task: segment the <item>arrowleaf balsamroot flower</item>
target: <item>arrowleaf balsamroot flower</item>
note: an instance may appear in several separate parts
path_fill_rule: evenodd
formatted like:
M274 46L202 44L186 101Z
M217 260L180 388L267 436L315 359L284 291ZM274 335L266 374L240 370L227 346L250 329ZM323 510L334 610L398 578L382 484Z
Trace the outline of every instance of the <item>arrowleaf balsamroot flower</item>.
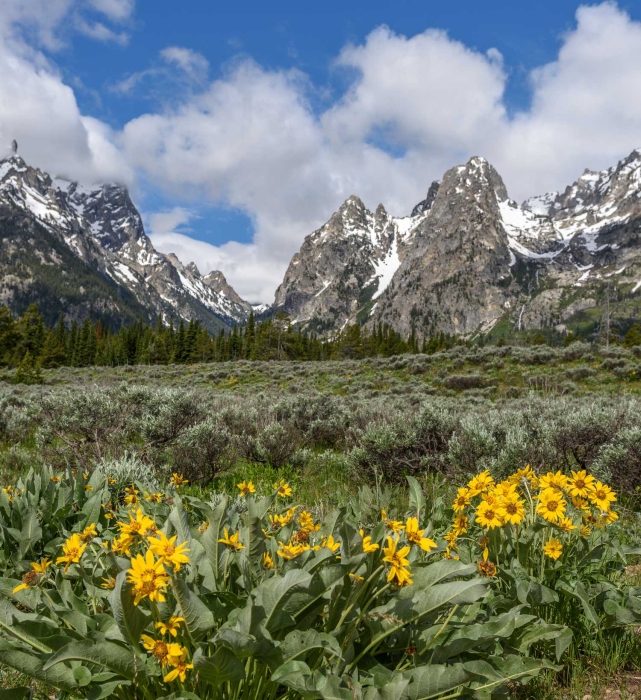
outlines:
M556 473L550 472L538 478L541 491L548 489L557 489L562 491L567 489L569 481L568 477L563 474L559 469Z
M23 575L21 584L14 588L12 592L14 594L22 590L34 587L40 582L51 562L47 557L38 562L32 562L31 564L32 570Z
M80 533L80 539L84 542L91 541L92 538L97 536L98 534L96 530L96 523L93 523L84 528L83 533Z
M587 498L592 488L595 481L593 476L587 474L586 470L581 470L576 472L571 470L572 478L568 480L568 492L571 497L584 499Z
M143 643L143 647L157 659L162 667L166 667L169 663L171 657L180 657L182 652L181 646L175 642L167 643L162 640L157 640L146 634L142 634L141 639Z
M536 509L537 513L546 520L553 523L561 519L565 516L566 507L567 503L563 497L561 492L555 488L549 487L541 492L538 497L539 502Z
M563 549L561 541L556 538L552 537L547 541L543 547L543 551L546 556L554 560L558 560L561 555Z
M235 551L246 548L239 541L239 531L229 536L228 528L224 528L224 537L217 541L226 545Z
M269 553L268 552L264 552L263 557L263 566L267 569L273 569L274 567L274 563L273 559Z
M157 537L148 539L150 550L153 554L160 557L163 563L172 565L175 572L178 572L183 564L189 563L189 556L185 553L190 551L186 542L176 546L177 534L168 539L164 532L158 531Z
M169 578L166 573L162 559L156 560L152 552L148 550L144 557L140 554L131 560L131 567L128 571L127 581L134 584L133 593L135 597L134 601L134 605L138 605L141 600L146 597L155 602L165 602L165 597L163 591L169 584Z
M476 522L482 527L492 529L496 527L501 527L503 523L499 516L499 510L497 506L491 504L486 501L482 501L479 505L476 511Z
M168 655L168 662L174 668L163 679L165 683L169 683L179 677L181 682L184 682L186 678L186 671L194 668L193 663L187 663L187 648L182 647L179 656L172 653Z
M323 538L321 545L322 548L326 548L335 553L340 547L340 542L335 541L332 535L330 535L326 538Z
M189 484L189 480L185 478L183 474L173 473L171 478L170 483L176 487L179 487L183 485Z
M431 539L423 536L424 530L419 529L417 517L411 517L406 520L405 531L407 539L410 543L417 545L424 551L429 552L437 547L437 544Z
M506 523L518 525L522 522L525 517L525 505L516 492L511 491L501 497L499 501L498 516Z
M175 638L177 636L180 625L181 622L185 622L185 618L178 616L171 616L167 622L159 622L155 623L154 627L159 630L162 635L169 634Z
M483 552L483 560L476 565L481 576L488 578L495 576L497 572L497 568L495 564L488 560L489 556L489 551L486 546Z
M481 493L488 491L494 484L494 480L491 476L488 469L472 478L468 483L468 497L471 498Z
M467 487L462 487L457 489L457 494L454 500L452 507L455 513L461 512L470 505L470 501L469 490Z
M597 506L602 511L606 512L610 510L611 504L617 500L615 494L611 488L599 481L596 481L593 485L592 489L588 495L590 502Z
M67 573L69 566L73 563L79 563L82 556L87 546L87 544L82 541L79 534L73 533L62 546L64 554L56 559L56 564L65 563L65 567L64 572Z
M279 484L278 482L274 483L274 488L279 496L283 497L287 497L292 495L292 488L286 483L284 479L281 479Z
M129 512L129 523L118 521L117 524L120 530L121 536L132 536L146 537L156 534L157 527L153 519L146 515L138 507L135 518Z
M371 542L371 536L364 536L364 530L360 528L359 532L363 540L362 544L363 552L366 553L371 553L379 549L379 544Z
M243 481L236 486L240 491L240 496L247 496L256 492L256 488L252 481Z
M574 525L572 519L569 517L563 517L557 524L563 533L568 533L578 528Z
M310 546L307 544L294 544L291 542L288 544L284 544L283 542L279 542L279 550L277 551L277 555L287 560L290 560L295 558L304 552L309 550Z
M387 539L387 547L383 548L383 552L384 556L382 561L390 565L390 569L386 581L391 582L400 587L412 584L409 560L406 558L410 551L409 545L397 550L398 540L388 536Z
M458 514L454 519L452 526L452 532L457 536L466 533L469 526L469 518L462 514Z

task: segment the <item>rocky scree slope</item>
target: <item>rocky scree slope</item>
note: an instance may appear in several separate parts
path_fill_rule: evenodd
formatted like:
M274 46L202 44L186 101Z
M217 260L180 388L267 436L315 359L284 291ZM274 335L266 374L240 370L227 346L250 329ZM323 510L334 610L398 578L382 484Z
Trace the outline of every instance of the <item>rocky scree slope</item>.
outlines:
M227 283L221 272L213 272L203 277L194 264L184 266L175 256L158 253L145 233L142 221L125 188L115 185L104 185L93 189L49 175L27 165L21 157L15 155L0 162L0 233L3 243L0 258L0 301L20 314L28 303L35 301L43 308L50 323L53 315L64 311L71 319L81 320L90 313L118 321L134 315L152 319L161 315L166 321L170 318L198 319L211 331L245 322L251 306L241 299Z
M554 192L527 200L521 206L510 199L500 175L485 159L477 157L446 172L441 183L431 184L426 199L417 205L408 218L391 217L381 204L372 214L356 196L351 196L323 227L308 236L292 260L276 296L273 310L286 310L298 324L331 334L348 323L360 322L369 325L385 322L403 334L430 335L440 331L467 336L501 327L512 330L554 327L561 331L587 321L598 331L600 311L606 299L618 302L624 323L637 317L641 295L641 151L636 151L612 168L599 172L587 171L562 193Z

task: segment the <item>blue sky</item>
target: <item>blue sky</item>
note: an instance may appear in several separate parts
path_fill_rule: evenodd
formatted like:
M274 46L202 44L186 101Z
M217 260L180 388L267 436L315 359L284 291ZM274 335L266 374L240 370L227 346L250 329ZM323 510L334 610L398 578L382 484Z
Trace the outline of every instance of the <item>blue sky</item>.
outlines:
M297 2L260 3L246 0L221 6L204 0L29 0L4 0L0 10L0 64L8 97L0 108L0 139L18 136L24 156L45 169L88 181L119 180L129 185L156 246L208 270L218 267L250 301L269 301L287 263L306 235L325 221L347 196L358 193L371 209L381 200L394 215L405 215L443 171L474 155L486 156L504 177L510 193L517 199L570 184L585 168L607 168L641 142L641 3L513 2L326 2L311 8Z

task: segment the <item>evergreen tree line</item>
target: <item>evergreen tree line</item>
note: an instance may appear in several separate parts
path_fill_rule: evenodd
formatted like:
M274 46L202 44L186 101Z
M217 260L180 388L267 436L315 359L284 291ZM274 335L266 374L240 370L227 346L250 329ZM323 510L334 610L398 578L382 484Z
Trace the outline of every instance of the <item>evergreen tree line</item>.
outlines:
M420 341L413 330L407 339L385 324L379 324L371 331L358 325L348 325L332 338L322 338L313 333L306 333L292 324L287 314L279 313L269 319L257 323L252 312L246 325L213 336L197 321L179 321L177 327L172 319L167 325L160 318L155 326L145 325L142 320L114 331L100 321L87 318L80 324L74 322L68 324L63 315L54 327L48 328L37 306L33 303L20 318L15 319L6 306L0 307L0 366L21 368L26 371L36 368L137 365L142 364L183 364L240 360L284 360L317 361L361 358L416 353L432 354L470 341L441 333ZM626 345L641 345L641 327L636 323L628 332L624 340ZM528 341L533 344L545 343L546 339L539 332ZM569 333L564 344L579 339ZM479 338L476 342L483 345L485 339ZM505 340L499 339L497 344L504 344Z
M87 318L80 325L74 321L69 325L63 315L54 327L48 328L37 306L33 303L20 318L14 319L8 307L0 307L0 365L5 367L36 366L46 369L64 366L115 366L145 364L182 364L239 360L292 360L313 361L395 355L410 352L434 352L451 347L459 341L442 334L419 345L415 333L406 339L383 323L371 332L358 325L347 326L332 339L321 338L313 333L307 333L296 327L285 314L280 313L267 320L257 322L252 311L246 325L213 336L196 320L164 323L160 318L155 326L145 325L142 320L114 331L100 321Z

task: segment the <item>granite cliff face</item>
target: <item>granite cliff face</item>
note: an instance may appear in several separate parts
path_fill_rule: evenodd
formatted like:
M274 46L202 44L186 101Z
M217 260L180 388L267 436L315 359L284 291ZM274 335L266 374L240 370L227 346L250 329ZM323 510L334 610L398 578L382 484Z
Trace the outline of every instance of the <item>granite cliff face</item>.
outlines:
M326 225L309 236L292 260L275 298L274 309L287 311L295 321L315 330L332 333L349 323L359 322L370 326L383 321L406 336L413 329L423 337L440 331L468 336L493 329L499 321L516 330L554 326L560 329L603 304L604 295L616 289L617 298L641 296L641 152L635 151L616 166L600 172L587 171L562 193L554 192L527 200L521 206L510 199L500 175L485 159L477 157L446 172L441 183L432 183L426 198L416 206L408 218L390 217L381 204L372 214L356 196L350 197Z
M26 164L22 158L15 155L0 162L0 223L4 250L0 260L2 280L1 300L19 313L28 302L35 301L50 311L47 316L62 312L79 320L91 313L126 319L133 313L150 320L159 316L199 320L212 331L246 321L251 308L226 283L221 273L211 273L203 278L195 265L184 266L175 256L158 253L145 233L142 221L125 188L115 185L104 185L93 189L50 176ZM86 280L84 285L74 285L70 275L70 265Z

